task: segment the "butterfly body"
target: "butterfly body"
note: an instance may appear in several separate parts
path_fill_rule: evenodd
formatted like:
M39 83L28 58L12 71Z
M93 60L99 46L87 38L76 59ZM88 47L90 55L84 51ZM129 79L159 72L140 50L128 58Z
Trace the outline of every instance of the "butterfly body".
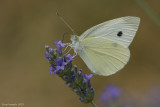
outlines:
M76 35L72 35L71 38L72 44L71 48L72 47L75 53L80 53L78 52L82 51L83 47L83 46L84 45L80 44L79 37Z
M130 57L130 52L128 48L134 37L138 28L140 21L141 20L137 17L127 16L128 17L124 17L111 20L92 27L86 31L80 36L74 35L72 35L71 40L72 42L72 46L71 46L74 50L82 59L86 64L91 71L95 74L101 75L105 76L110 75L115 73L124 67L127 63Z

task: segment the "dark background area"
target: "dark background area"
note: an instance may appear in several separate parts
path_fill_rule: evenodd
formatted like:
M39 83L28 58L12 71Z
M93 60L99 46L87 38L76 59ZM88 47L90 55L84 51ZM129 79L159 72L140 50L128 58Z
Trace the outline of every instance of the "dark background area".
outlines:
M124 90L135 98L137 102L135 103L145 103L146 99L145 94L149 91L151 87L160 85L160 62L159 64L160 56L160 29L157 25L136 2L135 0L1 0L0 3L0 103L24 103L25 107L83 107L81 106L90 107L92 105L79 102L78 97L65 84L63 80L57 76L50 76L49 69L49 62L44 57L46 43L54 48L53 41L56 40L61 40L64 33L67 32L71 35L71 32L55 14L57 10L79 35L89 28L105 21L124 16L136 16L141 18L140 26L135 38L130 46L131 56L129 63L120 71L113 75L105 77L94 75L91 82L96 92L94 101L97 103L100 94L102 90L107 84L112 83L116 85ZM90 72L83 61L77 56L73 62L75 64L82 69L84 73L90 74ZM159 6L160 2L159 0L145 0L157 14L160 14L160 10ZM65 36L64 42L70 42L70 35Z

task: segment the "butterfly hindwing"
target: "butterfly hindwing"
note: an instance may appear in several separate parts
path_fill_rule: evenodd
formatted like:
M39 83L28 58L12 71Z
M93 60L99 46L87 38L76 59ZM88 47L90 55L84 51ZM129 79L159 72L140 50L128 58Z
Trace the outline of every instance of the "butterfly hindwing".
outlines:
M79 55L83 60L91 71L96 74L105 76L113 74L123 68L127 63L129 59L130 55L129 49L120 44L118 44L115 42L111 40L106 39L99 37L101 38L97 38L93 37L94 38L86 38L81 41L81 45L83 45L83 51L82 51L78 53Z

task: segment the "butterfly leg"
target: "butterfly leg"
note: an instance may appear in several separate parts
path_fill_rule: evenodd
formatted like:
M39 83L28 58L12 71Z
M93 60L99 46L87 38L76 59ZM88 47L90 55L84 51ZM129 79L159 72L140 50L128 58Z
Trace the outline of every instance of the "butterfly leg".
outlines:
M66 45L68 46L65 48L63 52L65 52L66 51L69 46L70 48L67 53L64 54L66 55L70 52L72 48L72 44L68 43ZM77 52L75 50L74 52L73 59L77 54Z
M66 51L69 46L70 48L72 44L70 43L66 43L67 46L66 47L63 52L65 52Z
M67 53L64 54L67 55L69 53L72 48L70 46L70 48Z
M74 52L73 59L76 55L77 57L77 52L75 50Z

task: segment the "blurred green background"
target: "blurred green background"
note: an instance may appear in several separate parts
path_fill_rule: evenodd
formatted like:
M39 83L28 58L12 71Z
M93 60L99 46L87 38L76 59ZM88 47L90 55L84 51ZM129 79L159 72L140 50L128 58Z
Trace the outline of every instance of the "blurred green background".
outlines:
M138 102L136 103L145 103L145 95L152 86L156 85L160 85L160 35L160 28L150 16L139 6L135 0L1 0L0 3L0 71L0 104L4 103L24 103L24 107L83 107L91 107L91 105L79 102L78 97L65 84L63 80L57 76L50 76L49 69L49 63L44 57L45 50L44 46L47 44L54 47L53 42L55 40L61 40L64 33L67 32L71 35L71 32L55 14L57 10L79 35L89 28L105 21L124 16L136 16L141 18L140 26L134 40L130 46L131 56L129 63L122 70L115 74L107 77L98 76L94 75L91 82L96 91L95 97L94 101L97 103L100 94L103 88L109 83L113 83L132 95ZM76 65L84 71L82 72L89 74L90 72L82 60L77 56L73 62ZM160 2L159 0L145 0L157 14L160 14L160 10L159 6ZM64 42L70 42L70 35L66 36Z

